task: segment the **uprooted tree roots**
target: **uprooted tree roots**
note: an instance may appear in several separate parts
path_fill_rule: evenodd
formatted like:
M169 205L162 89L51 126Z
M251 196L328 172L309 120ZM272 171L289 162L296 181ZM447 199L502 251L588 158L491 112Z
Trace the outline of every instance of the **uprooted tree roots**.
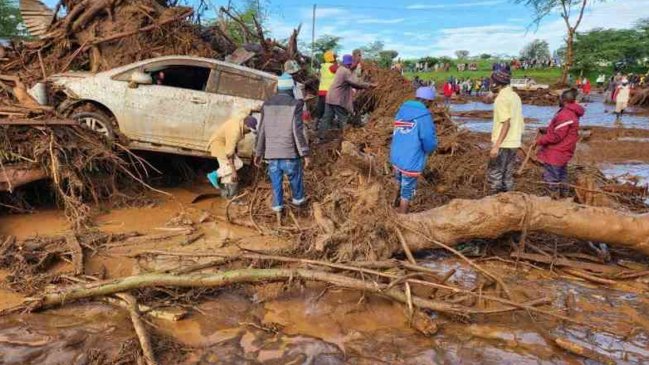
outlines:
M143 182L147 171L143 162L117 145L111 146L93 132L78 126L44 126L36 128L29 126L0 126L0 173L11 164L20 163L38 171L50 178L58 200L65 209L66 215L74 226L81 227L90 223L91 209L87 202L91 201L96 204L109 197L117 200L129 197L119 192L133 181ZM2 198L11 199L11 195L5 194Z

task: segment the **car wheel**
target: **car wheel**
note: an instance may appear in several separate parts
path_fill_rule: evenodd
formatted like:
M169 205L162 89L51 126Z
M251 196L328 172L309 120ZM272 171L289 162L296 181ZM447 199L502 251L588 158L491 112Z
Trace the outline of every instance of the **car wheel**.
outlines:
M72 115L71 119L78 121L80 125L106 137L109 141L115 138L115 133L111 118L100 112L79 112Z

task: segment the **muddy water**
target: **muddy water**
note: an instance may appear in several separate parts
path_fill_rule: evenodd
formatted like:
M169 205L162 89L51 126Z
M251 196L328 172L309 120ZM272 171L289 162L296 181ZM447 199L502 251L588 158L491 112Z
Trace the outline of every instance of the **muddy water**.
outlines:
M197 309L185 319L176 322L153 320L154 329L185 347L186 354L180 363L176 354L159 353L161 364L421 364L590 364L597 363L565 352L553 346L551 336L564 338L612 358L617 364L640 364L649 362L649 337L640 324L649 313L649 301L640 288L648 283L635 283L624 288L603 289L583 282L526 269L486 264L489 269L500 274L510 273L508 282L515 290L516 296L533 298L552 296L557 313L564 313L568 295L575 298L570 310L571 317L594 324L598 329L561 325L522 312L485 319L476 318L472 323L454 322L432 313L432 318L440 326L437 334L426 336L409 327L403 307L378 297L363 297L358 293L310 285L282 292L276 297L259 303L257 293L232 289L197 303ZM99 352L110 358L117 355L123 342L134 339L128 318L122 310L103 305L88 304L71 306L43 313L0 318L0 364L49 364L78 363ZM477 277L470 269L451 258L428 262L430 267L457 268L459 273L450 281L469 283Z
M615 106L605 104L599 100L593 100L593 102L581 104L586 108L586 113L581 120L581 126L592 126L613 127L615 119L613 112ZM533 118L539 122L526 123L526 130L531 131L546 126L553 117L558 108L551 106L545 106L523 105L523 113L526 118ZM466 128L472 131L483 133L491 133L491 124L489 120L481 119L454 118ZM649 114L631 114L623 116L623 127L632 128L649 129ZM493 110L493 105L477 102L472 102L465 104L453 104L450 109L457 112L477 110Z
M610 287L596 286L575 278L510 263L484 261L484 267L504 278L519 302L544 297L552 298L552 311L592 324L595 328L564 324L524 312L473 318L468 322L461 322L433 313L428 314L439 329L434 335L423 335L409 325L404 307L378 297L317 285L270 286L263 288L231 288L197 300L186 318L176 321L148 318L153 332L170 338L184 348L182 353L165 347L159 350L160 364L537 364L591 364L595 363L553 346L552 337L559 337L572 341L624 364L649 363L649 297L649 279L642 278ZM124 345L135 338L128 316L122 309L102 304L88 303L68 306L40 313L0 317L0 364L84 364L101 357L108 363L114 363ZM136 263L123 255L149 249L181 251L234 250L237 245L259 250L284 247L287 243L244 228L231 226L223 222L224 206L220 200L207 200L195 205L190 202L205 186L170 190L172 197L157 197L160 203L153 207L115 210L98 218L98 228L115 233L135 231L154 234L172 229L168 223L182 213L195 222L207 212L215 217L199 225L206 237L185 248L174 239L114 248L105 253L89 257L86 269L91 273L103 271L111 278L137 273ZM46 211L31 215L0 217L0 232L24 238L34 235L59 235L67 231L60 211ZM421 260L422 264L443 273L456 269L449 282L469 289L479 284L480 276L465 264L443 255L437 255ZM0 292L0 310L19 303L24 297L6 290ZM635 270L648 270L646 265L636 263Z

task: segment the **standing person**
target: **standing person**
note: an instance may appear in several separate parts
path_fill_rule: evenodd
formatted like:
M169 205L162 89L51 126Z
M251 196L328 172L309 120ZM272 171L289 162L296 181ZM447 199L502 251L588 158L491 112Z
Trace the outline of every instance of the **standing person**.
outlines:
M492 89L497 95L494 104L494 112L492 132L492 147L490 151L490 160L488 166L488 180L492 194L511 191L514 186L514 172L517 150L521 147L524 122L521 100L511 86L511 71L507 68L500 68L492 73Z
M582 84L582 91L584 96L584 100L589 102L590 100L590 95L592 90L592 86L590 81L588 78L584 78Z
M603 87L606 80L606 75L604 74L600 74L596 80L597 86L600 90Z
M443 92L445 99L445 105L449 105L450 103L451 98L453 95L454 90L453 86L452 79L448 78L450 79L446 81L443 86Z
M324 62L321 66L319 74L320 79L318 95L319 97L316 112L316 118L320 119L324 116L326 104L326 96L335 76L338 65L336 59L336 54L330 50L324 53Z
M292 93L294 83L290 75L284 74L279 79L277 88L278 92L263 104L262 113L255 152L255 166L261 166L262 160L266 160L268 164L268 174L271 181L273 191L272 210L277 213L278 223L281 223L281 214L284 208L283 185L283 179L286 175L290 183L293 206L303 206L307 201L304 190L303 179L303 167L308 168L310 161L309 156L310 150L303 132L302 114L304 106L304 101L295 99Z
M362 80L362 53L361 49L355 49L352 53L352 61L353 61L351 69L353 74L356 78L358 80Z
M621 81L621 85L618 87L615 98L616 106L615 112L616 116L615 124L621 124L621 117L624 112L624 110L628 107L628 103L630 98L630 88L628 84L628 79L624 77Z
M435 90L429 87L420 87L416 92L416 100L408 100L402 104L395 118L393 137L391 145L390 159L395 171L395 177L399 185L398 199L394 202L399 214L408 214L410 202L414 196L418 179L425 167L428 156L437 149L437 140L434 122L429 106L435 98Z
M353 57L350 55L344 55L342 65L336 72L333 82L327 94L325 114L322 120L322 131L330 129L335 116L338 120L340 129L344 129L350 116L353 112L353 89L365 89L374 85L356 79L352 74L351 67L353 64Z
M298 63L294 60L287 60L284 65L284 72L290 75L295 80L296 76L303 70ZM304 94L305 96L305 88L304 84L295 81L293 91L294 97L298 100L305 100Z
M585 114L585 109L577 103L578 91L573 88L563 92L560 99L560 109L555 115L549 125L545 134L541 135L537 138L536 143L540 148L538 155L539 160L544 163L544 171L543 178L546 183L550 185L550 189L562 197L567 196L568 190L568 176L567 165L574 155L579 138L579 130L580 118Z
M236 153L237 146L240 141L244 139L245 135L256 130L257 126L257 121L254 117L250 116L243 118L235 116L219 127L211 138L209 144L211 155L217 158L219 165L219 169L207 174L207 178L213 186L221 191L221 196L226 199L232 199L238 194L238 170L243 167L243 163Z

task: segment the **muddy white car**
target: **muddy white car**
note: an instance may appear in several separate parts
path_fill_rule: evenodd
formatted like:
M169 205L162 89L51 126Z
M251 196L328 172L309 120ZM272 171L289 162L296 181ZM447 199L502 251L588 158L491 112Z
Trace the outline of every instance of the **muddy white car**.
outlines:
M533 91L541 89L549 89L549 85L536 83L536 81L530 78L526 78L522 79L511 79L511 86L516 89L523 90Z
M259 112L264 101L275 92L277 77L268 73L211 59L182 56L168 56L143 61L95 74L78 72L55 75L50 78L47 87L53 92L48 92L43 84L37 85L29 91L40 103L54 105L57 110L109 139L119 137L126 140L128 148L209 157L208 143L215 130L233 116ZM241 145L243 154L251 153L252 134Z

